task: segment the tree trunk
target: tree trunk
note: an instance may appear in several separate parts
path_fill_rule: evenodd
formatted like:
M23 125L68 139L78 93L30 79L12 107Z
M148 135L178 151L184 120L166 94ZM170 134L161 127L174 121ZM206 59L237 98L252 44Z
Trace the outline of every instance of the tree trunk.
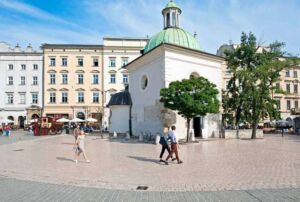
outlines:
M189 142L189 138L190 134L189 133L190 127L190 123L191 119L188 118L187 121L187 144Z
M252 135L251 139L256 139L256 133L257 127L257 123L253 123L252 126Z

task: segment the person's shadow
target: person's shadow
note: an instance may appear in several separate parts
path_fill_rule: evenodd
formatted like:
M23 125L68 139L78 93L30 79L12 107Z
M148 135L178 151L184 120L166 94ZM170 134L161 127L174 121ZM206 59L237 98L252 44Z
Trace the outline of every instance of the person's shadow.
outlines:
M56 157L56 159L62 161L66 161L73 162L74 160L69 158L61 157Z
M131 158L136 160L141 161L152 163L156 163L157 164L162 165L157 159L153 159L145 157L135 156L128 156L128 158Z

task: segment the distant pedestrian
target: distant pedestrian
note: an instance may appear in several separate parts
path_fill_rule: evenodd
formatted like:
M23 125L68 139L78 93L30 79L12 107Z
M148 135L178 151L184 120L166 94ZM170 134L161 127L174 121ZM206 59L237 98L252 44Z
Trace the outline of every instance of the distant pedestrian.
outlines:
M168 141L170 139L168 135L168 128L166 127L164 127L163 132L163 134L161 135L159 143L163 146L162 147L160 155L160 162L163 162L167 164L167 162L162 159L162 158L164 154L166 149L167 150L169 155L171 152L171 151Z
M73 131L73 135L75 139L75 144L76 142L76 141L81 132L80 129L79 125L76 125L76 127Z
M6 136L10 136L11 134L11 128L8 124L5 128Z
M171 128L171 132L170 130L169 135L171 142L171 151L167 158L166 157L166 161L167 163L168 159L172 157L172 156L174 152L177 160L178 165L179 164L184 163L180 160L178 152L178 141L177 136L175 132L176 128L177 127L173 126Z
M33 135L33 126L31 124L29 127L29 134L32 135Z
M77 163L78 161L78 159L77 159L82 152L84 158L87 163L90 163L90 159L89 161L88 159L85 152L85 144L84 142L86 133L85 135L84 131L81 131L79 136L77 137L76 144L77 147L75 151L75 157L74 162Z

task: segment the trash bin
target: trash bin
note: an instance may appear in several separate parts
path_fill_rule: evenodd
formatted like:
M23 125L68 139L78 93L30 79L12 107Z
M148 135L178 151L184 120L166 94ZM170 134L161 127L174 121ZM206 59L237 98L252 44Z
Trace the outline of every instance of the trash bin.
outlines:
M66 134L70 134L70 128L69 127L65 127Z

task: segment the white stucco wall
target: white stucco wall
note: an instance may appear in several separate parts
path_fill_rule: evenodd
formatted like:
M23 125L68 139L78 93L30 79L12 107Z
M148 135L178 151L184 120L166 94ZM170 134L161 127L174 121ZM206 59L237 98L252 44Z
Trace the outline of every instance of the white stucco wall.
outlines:
M192 73L195 73L206 78L215 84L221 93L222 84L221 59L217 59L206 54L202 54L195 52L178 48L168 47L168 48L162 46L147 54L128 67L130 74L130 91L133 103L132 113L133 123L133 134L138 135L142 133L149 133L156 134L157 132L161 132L163 125L161 119L161 113L158 102L160 95L160 89L169 85L173 81L185 79L188 79ZM221 114L214 114L212 115L207 115L204 119L203 138L214 137L219 137L219 133L221 121ZM186 138L187 125L185 119L178 115L176 118L177 134L180 139ZM141 88L141 77L146 74L149 80L148 88L144 92ZM221 101L221 94L219 94L220 103Z
M129 114L130 106L120 105L112 105L114 106L110 106L111 113L110 117L109 132L111 133L115 132L120 133L124 133L129 132Z
M180 81L184 79L189 79L191 74L195 73L206 78L217 86L217 88L220 93L218 97L221 103L222 74L221 63L208 58L205 56L189 54L183 54L182 52L178 52L171 49L167 49L165 53L165 59L166 63L165 67L166 71L165 74L166 78L165 82L167 87L173 81L179 80ZM204 119L204 127L202 130L203 138L214 137L219 136L220 125L221 119L221 115L219 114L217 115L207 115ZM181 138L186 138L187 127L186 120L179 115L177 115L176 122L178 136Z
M162 131L162 124L160 120L160 112L159 108L156 104L160 96L160 90L164 85L164 61L163 52L158 50L149 54L142 59L138 61L137 68L133 70L130 69L129 89L131 96L133 104L132 111L132 123L133 135L139 136L142 132L143 134L150 133L155 134ZM142 91L141 84L141 80L145 74L148 78L148 85L146 89Z

